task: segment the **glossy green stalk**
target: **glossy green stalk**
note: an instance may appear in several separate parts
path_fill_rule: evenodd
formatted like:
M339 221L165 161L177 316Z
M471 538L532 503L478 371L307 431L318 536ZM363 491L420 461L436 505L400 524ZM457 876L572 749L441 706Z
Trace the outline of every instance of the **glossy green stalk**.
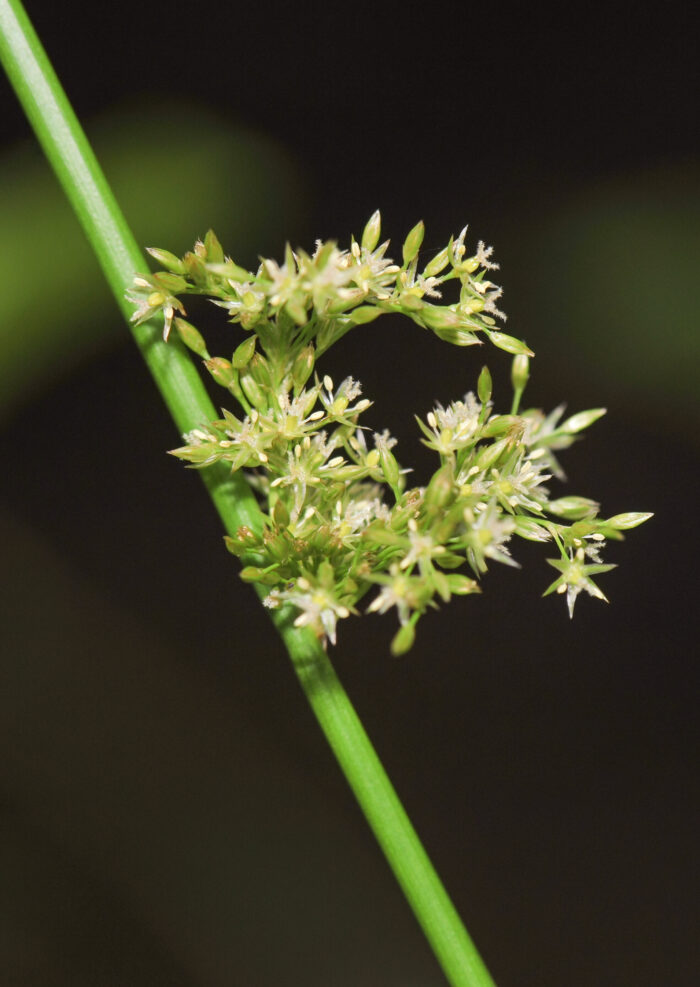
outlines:
M325 652L311 632L294 628L288 609L270 612L288 651L300 683L346 777L452 987L493 987L493 983L426 855ZM0 0L0 58L29 120L78 217L125 317L129 318L133 308L124 298L135 272L147 270L146 260L135 242L78 121L19 0ZM216 417L215 410L187 353L177 342L163 343L161 326L153 322L130 328L180 434ZM262 517L251 489L239 473L231 475L222 463L221 469L209 468L200 472L227 531L233 535L242 524L260 531Z

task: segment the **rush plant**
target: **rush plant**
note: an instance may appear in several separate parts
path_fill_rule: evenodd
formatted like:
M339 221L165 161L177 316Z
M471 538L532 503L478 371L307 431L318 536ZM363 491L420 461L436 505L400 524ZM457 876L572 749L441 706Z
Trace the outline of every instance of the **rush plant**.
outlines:
M598 559L604 543L651 516L635 513L600 519L596 503L584 497L550 495L546 483L561 476L556 455L604 412L597 408L563 420L561 407L547 415L536 409L520 410L532 353L524 343L498 329L500 289L490 281L491 251L481 243L469 254L463 232L421 268L418 258L424 229L420 222L408 235L396 264L380 239L380 214L374 213L360 239L343 250L332 242L318 244L312 253L287 248L282 263L266 258L254 273L229 259L212 233L181 259L164 250L151 251L163 270L151 274L19 0L0 0L0 57L28 117L73 206L184 442L173 454L198 468L225 527L227 547L243 561L242 577L252 583L269 609L308 701L449 982L456 987L493 987L493 982L424 851L329 660L325 645L336 640L337 623L354 613L396 611L400 627L392 643L395 654L410 649L421 614L455 595L474 595L489 562L516 564L510 549L514 536L549 544L557 557L549 560L559 574L546 591L565 593L570 613L580 591L605 599L593 578L612 568ZM484 367L473 391L446 406L438 405L418 421L426 444L438 457L437 469L425 487L410 487L387 431L369 435L359 419L370 403L352 376L335 384L319 365L325 351L348 331L386 313L400 313L446 342L465 347L484 339L513 355L513 400L501 414L494 410L490 372ZM232 321L231 357L211 356L199 331L184 319L183 298L191 293L210 297ZM220 415L213 406L187 350L194 352L227 395ZM443 304L440 288L452 280L458 287L459 300Z

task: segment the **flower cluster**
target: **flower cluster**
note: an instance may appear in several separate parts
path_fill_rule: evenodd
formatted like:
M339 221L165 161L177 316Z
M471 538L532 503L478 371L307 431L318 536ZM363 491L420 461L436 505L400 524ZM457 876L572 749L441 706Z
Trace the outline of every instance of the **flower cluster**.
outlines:
M173 325L183 342L203 359L208 372L238 401L239 413L223 409L221 419L200 424L172 454L199 468L223 461L234 471L246 470L259 497L266 524L259 535L244 527L225 543L244 563L242 578L265 586L267 607L292 607L297 626L308 626L324 641L336 642L337 621L358 613L362 599L373 593L366 612L396 611L400 627L391 647L400 654L412 646L417 622L427 609L477 591L490 562L518 565L510 553L513 537L555 544L559 555L549 561L560 574L546 592L566 593L570 615L580 591L606 599L591 577L613 568L599 559L603 545L651 516L639 513L600 518L596 501L577 496L551 497L547 482L564 477L555 455L605 412L598 408L563 419L563 407L546 416L536 409L519 411L532 353L523 342L495 328L501 289L489 280L492 250L481 243L466 257L465 230L419 270L418 254L423 236L422 222L413 228L403 244L401 265L389 259L387 242L380 244L380 216L374 213L359 240L343 251L333 242L318 242L312 254L286 249L283 264L267 258L253 274L227 258L212 232L181 260L164 250L151 250L166 270L134 279L135 321L145 320L160 308L164 315L166 337ZM400 312L445 340L464 347L485 338L514 355L512 374L514 397L508 414L493 411L491 375L484 366L476 390L445 406L439 404L417 423L440 463L426 487L410 487L393 450L397 441L386 432L369 435L359 418L371 405L352 376L337 384L316 371L318 357L348 330L388 312ZM246 334L229 359L211 357L198 330L183 319L182 296L194 293L210 297ZM459 282L459 301L442 304L440 287L451 279Z
M419 250L425 233L421 221L409 233L403 245L401 265L387 256L389 240L380 244L380 214L376 211L366 226L360 243L353 239L348 250L340 250L334 241L318 242L312 254L286 247L283 263L264 258L254 274L241 267L225 254L212 231L181 259L165 250L152 248L149 252L167 269L154 275L137 275L129 298L137 305L132 321L143 322L161 308L165 316L164 335L169 336L173 322L189 346L192 336L183 320L175 318L175 311L185 314L179 295L204 294L227 311L231 321L258 335L261 345L290 361L302 346L314 341L317 357L354 326L372 321L384 312L405 314L421 327L435 332L440 338L464 347L480 342L480 333L498 347L512 353L533 354L523 342L498 330L497 321L506 319L495 305L503 290L488 279L487 273L498 268L490 259L492 249L480 241L473 255L466 256L465 229L419 270ZM459 301L441 304L441 285L451 281L459 282Z

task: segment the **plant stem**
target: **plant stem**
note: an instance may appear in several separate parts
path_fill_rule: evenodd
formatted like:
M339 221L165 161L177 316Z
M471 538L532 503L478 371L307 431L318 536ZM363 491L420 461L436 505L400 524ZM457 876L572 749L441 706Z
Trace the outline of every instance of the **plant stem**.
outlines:
M494 987L493 982L431 863L364 729L326 654L316 646L309 651L309 635L300 635L293 627L283 636L298 676L319 723L393 871L450 983L455 987Z
M289 608L271 613L311 707L357 799L452 987L493 987L493 983L430 862L325 652L310 631L295 628ZM130 231L78 121L19 0L0 0L0 58L27 116L76 213L124 316L129 319L133 308L124 298L135 272L147 270L147 264ZM162 342L161 327L153 321L130 328L180 434L217 417L200 377L183 347L176 341ZM263 519L253 493L240 473L231 474L222 466L199 471L228 533L234 535L242 524L260 532Z

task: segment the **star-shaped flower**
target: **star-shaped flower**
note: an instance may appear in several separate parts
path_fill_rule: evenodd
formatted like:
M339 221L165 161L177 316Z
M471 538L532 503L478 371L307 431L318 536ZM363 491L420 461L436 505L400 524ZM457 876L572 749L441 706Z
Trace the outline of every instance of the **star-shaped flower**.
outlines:
M554 560L548 559L548 563L559 570L561 574L557 580L548 587L543 596L548 595L555 591L560 594L566 593L569 615L572 619L576 599L579 593L584 589L589 595L607 602L607 598L589 576L609 571L617 566L613 564L585 563L585 552L583 548L579 548L573 556Z

